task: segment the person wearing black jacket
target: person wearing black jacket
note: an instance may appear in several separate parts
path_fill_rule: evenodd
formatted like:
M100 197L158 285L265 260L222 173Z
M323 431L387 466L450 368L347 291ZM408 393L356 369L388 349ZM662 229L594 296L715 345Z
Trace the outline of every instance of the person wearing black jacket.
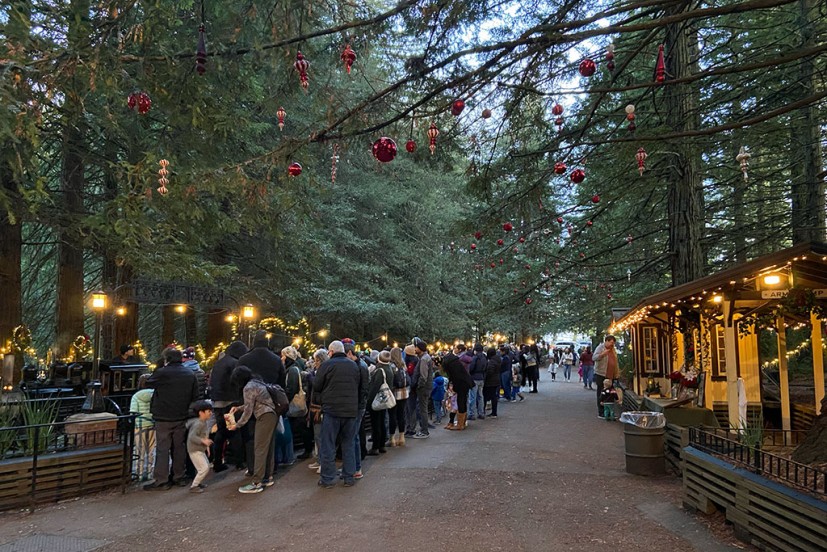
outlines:
M449 423L445 428L450 429L465 430L468 413L468 402L469 390L475 387L475 383L465 368L458 355L462 352L459 348L455 347L453 351L444 357L442 363L443 370L448 376L449 380L453 386L453 390L457 393L457 423L455 427Z
M497 418L498 397L500 384L500 369L502 364L502 360L496 348L492 347L486 351L487 361L484 383L483 392L484 403L489 401L493 404L490 417Z
M183 366L181 350L169 348L163 352L164 366L156 370L147 380L147 387L154 390L150 409L155 421L156 439L156 459L154 469L154 483L144 486L144 490L165 490L171 487L171 483L181 486L187 485L186 476L186 461L188 456L186 448L186 421L190 413L190 404L198 398L198 383L195 375L190 368ZM173 465L172 482L170 482L170 452L172 452Z
M228 440L230 448L239 468L243 466L244 454L240 433L236 431L228 431L224 416L234 404L238 404L242 402L240 390L234 388L230 382L230 377L233 370L238 364L238 359L249 351L247 345L240 341L235 341L228 346L223 357L216 362L212 369L210 376L210 395L213 400L215 418L218 429L213 440L214 444L212 455L214 470L217 473L227 469L224 463L224 447Z
M503 389L505 401L511 401L512 387L511 383L512 377L512 359L509 353L508 347L505 345L501 345L500 348L501 361L500 372L500 384Z
M259 375L265 383L277 384L283 388L286 388L286 370L280 357L274 353L268 348L269 342L265 331L261 330L256 332L253 344L253 348L239 359L239 365L247 366L255 374Z
M364 371L345 355L344 344L340 341L332 341L327 349L333 355L318 369L314 382L314 400L320 404L323 414L321 428L320 451L321 477L318 485L327 488L333 487L336 479L336 470L335 457L337 439L342 443L342 455L343 459L342 476L346 486L353 486L356 469L355 447L347 444L353 442L358 428L357 421L360 406L366 404L368 384L367 370Z
M482 344L478 343L474 345L474 357L469 365L469 372L472 378L475 382L475 386L471 389L469 395L468 420L475 420L475 410L479 419L484 419L484 406L483 391L485 375L485 371L487 364L487 358Z

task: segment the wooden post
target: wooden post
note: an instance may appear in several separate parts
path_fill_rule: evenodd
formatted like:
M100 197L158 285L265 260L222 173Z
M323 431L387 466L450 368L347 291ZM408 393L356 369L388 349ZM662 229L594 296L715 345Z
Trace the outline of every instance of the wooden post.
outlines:
M817 417L821 412L821 404L825 394L824 366L822 336L822 328L821 321L815 313L811 312L810 317L812 329L811 338L811 345L813 360L814 383L815 389L815 408Z
M781 404L782 429L787 431L791 430L791 412L789 391L787 351L786 340L786 330L783 317L776 318L776 326L778 349L779 373L780 396Z
M736 364L737 354L737 343L736 328L733 323L732 314L733 301L729 300L725 300L723 304L724 316L723 315L726 364L728 418L730 427L735 429L739 429L743 426L740 419L739 406L738 385L737 380L738 372ZM712 335L713 344L716 336Z

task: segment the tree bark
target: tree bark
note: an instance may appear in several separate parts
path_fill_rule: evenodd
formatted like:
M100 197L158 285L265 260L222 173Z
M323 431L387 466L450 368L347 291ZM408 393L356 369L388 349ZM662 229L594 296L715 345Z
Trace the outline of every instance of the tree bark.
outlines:
M794 244L816 241L825 241L825 187L823 178L817 177L822 170L822 155L820 135L820 125L816 105L811 105L800 109L791 126L792 151L796 159L792 169L791 206L791 219ZM799 25L802 47L805 48L816 43L816 34L813 18L816 14L816 0L799 0ZM815 57L803 58L799 64L798 95L797 99L806 97L815 92Z
M13 329L22 323L22 289L21 272L22 228L21 223L9 211L18 212L16 198L18 197L17 184L12 171L5 166L0 169L0 186L2 186L2 194L9 200L9 210L0 208L0 291L0 346L5 346L7 340L11 339Z
M668 160L667 177L669 185L668 213L672 284L674 286L699 278L703 275L705 260L702 244L704 226L703 209L704 203L700 167L700 155L691 140L681 140L670 144L670 150L675 154ZM690 22L669 25L666 32L665 59L667 78L677 79L688 77L698 70L697 61L699 56L696 31ZM671 131L691 131L699 129L699 90L692 82L665 87L664 91L667 108L666 122ZM689 9L688 4L676 9L682 11Z
M207 316L206 354L211 354L216 347L221 343L228 343L228 337L226 317L229 312L225 309L210 309Z
M164 305L162 308L162 325L161 332L162 348L165 348L175 340L175 305Z
M185 321L185 346L193 346L198 342L197 314L195 308L192 306L187 306L184 319Z

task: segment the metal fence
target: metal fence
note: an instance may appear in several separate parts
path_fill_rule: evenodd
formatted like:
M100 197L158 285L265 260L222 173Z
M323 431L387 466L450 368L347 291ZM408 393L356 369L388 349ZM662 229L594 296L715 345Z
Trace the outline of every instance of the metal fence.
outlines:
M689 429L689 444L697 449L724 457L729 462L747 468L756 473L814 493L822 497L827 497L827 470L796 462L786 457L767 451L768 445L764 443L763 435L755 444L744 444L744 435L736 430L708 430L693 427ZM792 445L794 438L798 442L798 432L780 432L772 432L770 443L779 443L775 445L771 444L768 447Z

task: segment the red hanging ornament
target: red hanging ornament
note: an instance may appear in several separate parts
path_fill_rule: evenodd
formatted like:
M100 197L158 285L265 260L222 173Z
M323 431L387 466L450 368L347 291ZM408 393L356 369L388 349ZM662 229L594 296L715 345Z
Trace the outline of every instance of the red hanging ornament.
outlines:
M593 195L591 199L592 203L599 203L600 199L599 195L595 194L596 195Z
M614 57L614 45L610 43L607 49L606 57L607 63L607 69L611 72L613 72L615 68Z
M645 169L644 163L648 155L642 146L640 147L637 152L635 156L638 166L639 175L642 176Z
M492 261L490 264L490 266L493 270L496 266L496 263Z
M526 270L531 270L531 265L529 264L525 264L524 266Z
M562 162L555 162L553 171L554 169L555 174L561 175L565 173L567 168L566 164Z
M502 239L498 239L497 241L497 245L499 246L503 246L504 244L504 240Z
M296 60L294 63L294 69L299 72L300 80L300 84L303 89L307 91L309 84L309 80L307 72L309 66L309 62L308 62L300 51L298 51L296 56Z
M289 165L288 170L288 174L293 177L295 177L299 176L302 172L302 167L298 162L294 162Z
M132 110L136 108L139 114L144 115L151 109L152 102L148 94L144 92L136 92L129 95L127 103L129 109Z
M664 82L666 77L664 55L664 44L659 46L655 71L655 81L660 84Z
M504 259L502 258L499 259L499 264L502 265L504 264Z
M607 294L607 299L611 300L612 298L613 300L613 295L610 293Z
M205 38L205 27L202 23L199 27L199 37L197 45L196 55L195 59L196 63L196 70L200 76L206 72L206 66L207 56Z
M470 246L471 251L475 251L477 249L477 245L474 243L473 242Z
M478 240L482 238L483 235L482 232L478 231L474 233L474 237Z
M525 237L521 236L518 240L520 244L525 243L526 239Z
M436 145L436 139L439 134L439 131L434 123L432 122L427 132L428 137L430 142L429 147L431 154L433 155L435 151Z
M356 54L348 43L341 55L341 59L345 65L346 71L349 75L351 73L351 69L353 65L357 58Z
M579 66L579 71L581 75L585 77L589 77L593 75L596 71L596 65L594 61L588 58L582 60Z
M414 153L416 149L416 143L413 139L409 139L406 143L405 147L407 152L410 153Z
M635 108L634 104L629 104L625 107L626 117L629 122L628 128L631 133L636 129L635 118L636 118L635 113Z
M457 116L461 114L465 107L465 102L461 99L457 99L452 102L451 107L451 111L452 115Z
M157 189L158 193L164 196L168 193L167 183L169 185L169 181L167 177L169 175L169 171L166 169L169 165L169 161L165 159L162 159L158 162L161 168L158 172L159 176L158 183L159 181L159 186Z
M533 301L531 297L527 297L525 300L526 305L528 305L532 304Z
M385 163L392 161L395 157L397 153L397 147L395 142L391 139L387 137L381 137L374 142L372 148L373 156L379 161Z
M559 116L563 114L563 106L558 103L553 106L552 110L552 114L556 116Z
M513 227L513 225L509 222L505 222L502 227L504 231L508 232L512 231Z
M564 221L562 217L557 217L556 221L560 224L563 224Z
M487 108L483 110L481 115L483 119L489 119L492 115L492 110Z
M632 235L628 235L626 238L626 242L630 244L633 240L634 239Z
M279 107L276 113L278 124L280 131L283 131L283 129L285 122L286 112L284 108L283 107Z
M586 227L590 227L593 226L593 222L590 220L591 221L587 221L586 225L588 226Z
M519 250L517 246L514 246L513 248L513 252L516 253L518 253Z
M570 176L570 180L575 184L579 184L583 182L585 178L585 172L581 169L576 169L571 172Z

